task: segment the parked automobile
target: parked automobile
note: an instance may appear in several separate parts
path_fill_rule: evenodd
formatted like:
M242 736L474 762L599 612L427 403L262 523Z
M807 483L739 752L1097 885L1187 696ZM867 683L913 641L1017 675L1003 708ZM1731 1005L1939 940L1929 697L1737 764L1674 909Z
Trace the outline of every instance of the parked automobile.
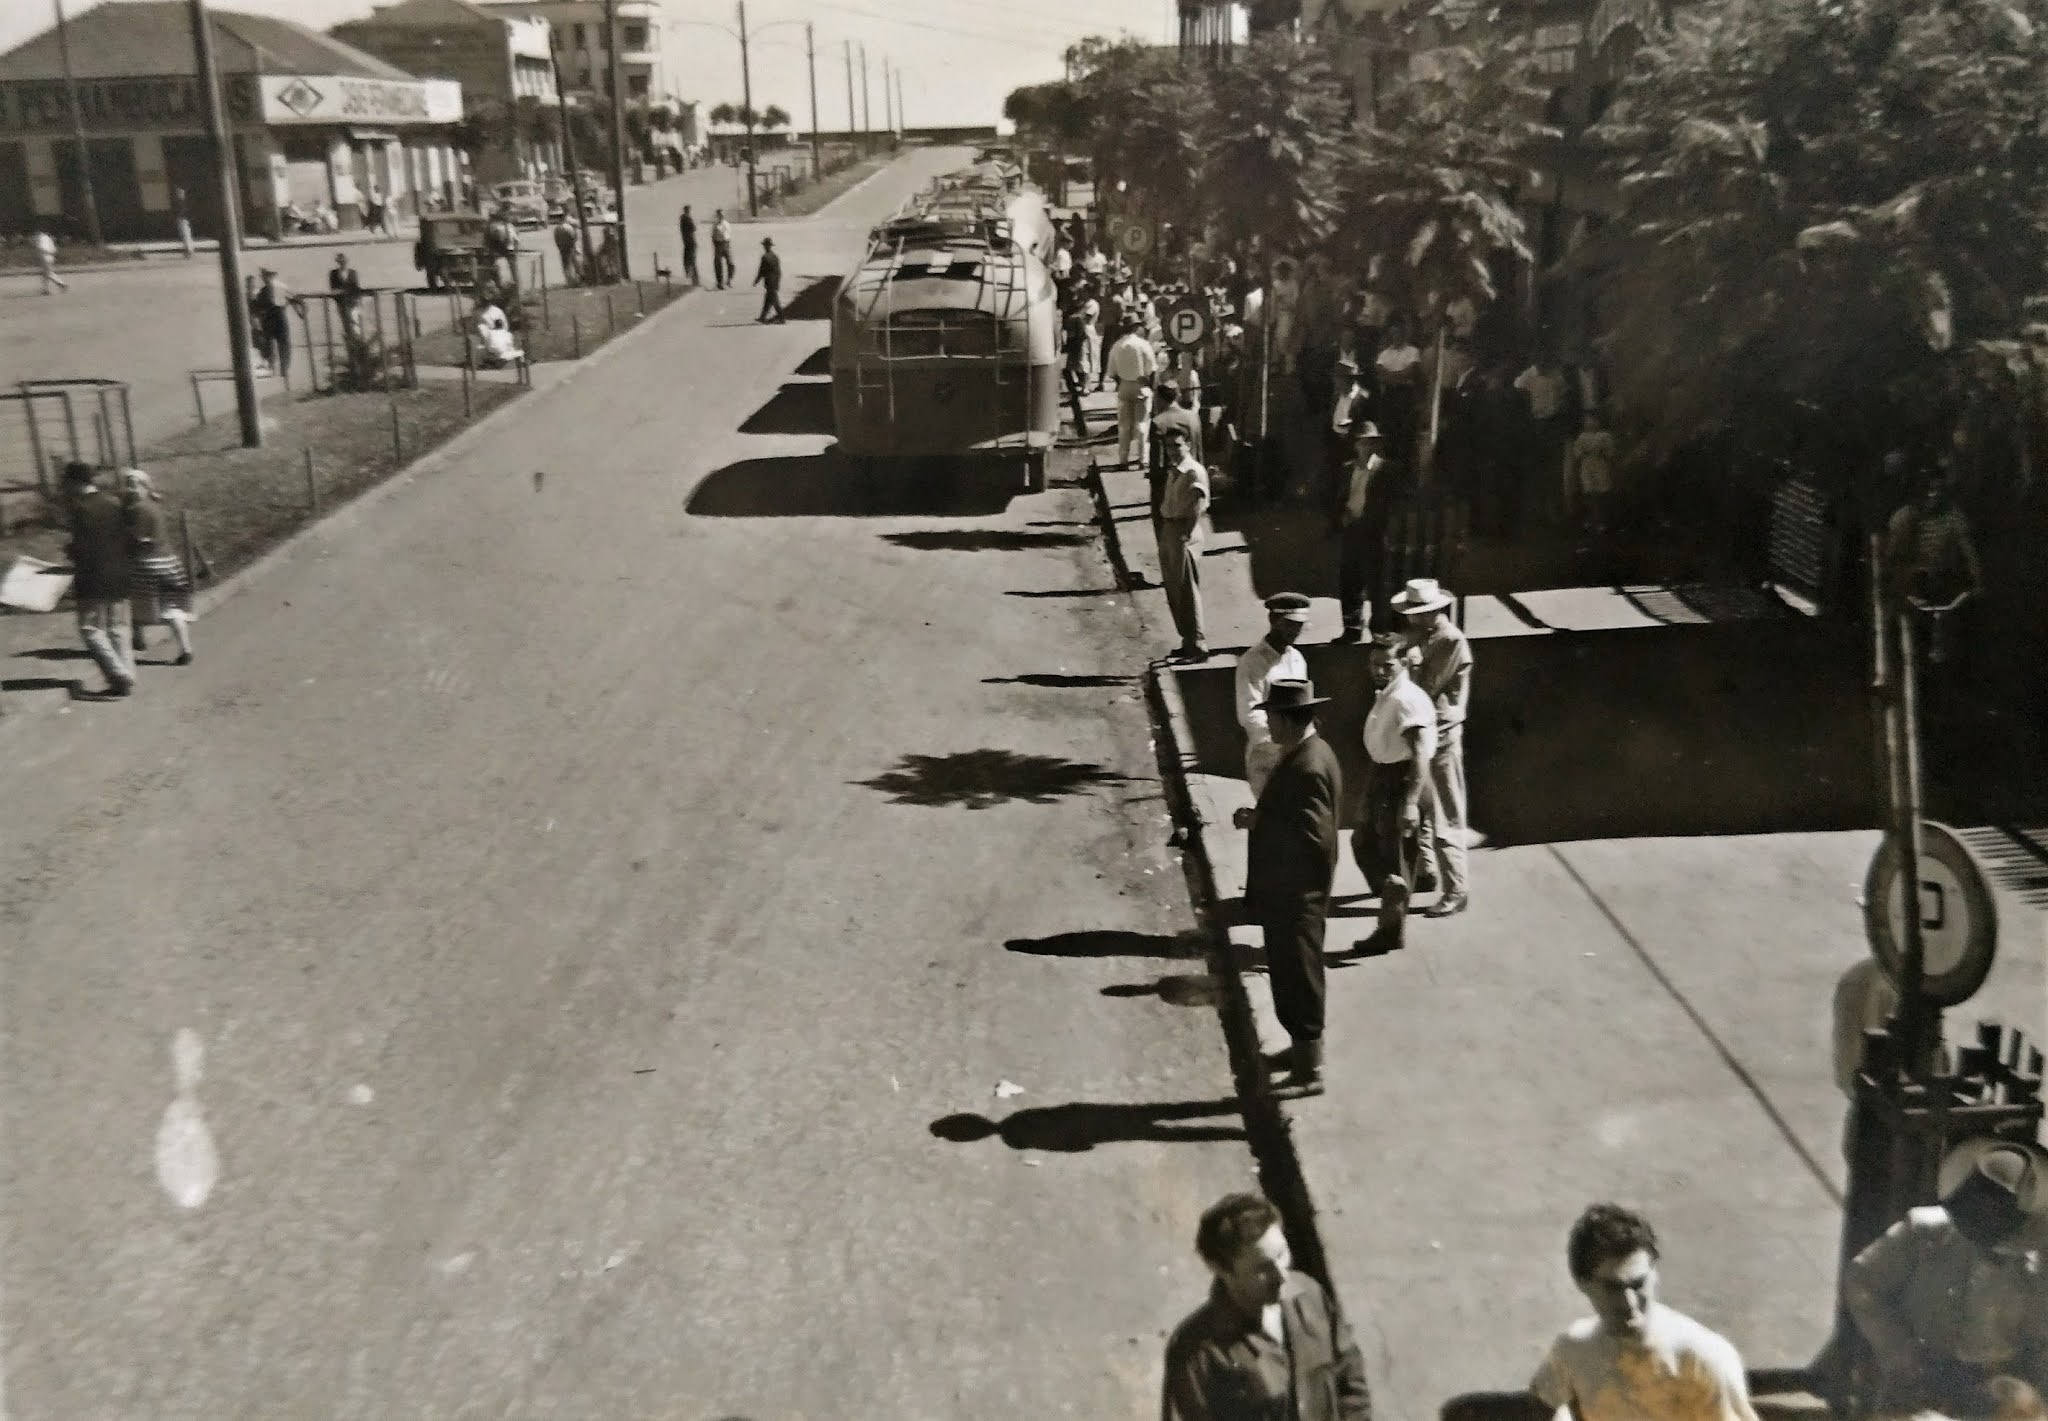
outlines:
M520 228L546 226L548 216L547 203L540 184L529 180L514 180L496 184L491 191L494 205L508 209L512 221Z
M415 246L415 266L422 271L429 288L453 287L471 290L476 284L479 267L488 262L486 232L489 221L484 214L470 211L451 211L426 214L420 219L420 234Z

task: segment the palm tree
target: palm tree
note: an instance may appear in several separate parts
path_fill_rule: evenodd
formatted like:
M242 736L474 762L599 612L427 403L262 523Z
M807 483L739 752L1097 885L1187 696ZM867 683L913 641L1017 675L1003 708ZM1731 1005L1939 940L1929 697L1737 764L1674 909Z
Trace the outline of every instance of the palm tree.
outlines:
M761 128L772 130L787 127L792 123L791 115L780 106L770 105L759 116L758 124Z
M739 124L741 120L739 109L730 102L722 102L709 110L708 121L713 126L729 126Z

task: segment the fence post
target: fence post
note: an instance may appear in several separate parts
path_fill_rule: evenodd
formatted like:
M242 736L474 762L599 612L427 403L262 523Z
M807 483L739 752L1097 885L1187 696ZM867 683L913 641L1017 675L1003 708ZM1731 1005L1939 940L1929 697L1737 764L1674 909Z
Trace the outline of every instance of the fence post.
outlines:
M309 502L310 516L317 518L319 511L319 499L313 452L308 444L303 451L303 464Z
M642 281L636 278L634 282L639 315L644 317L646 313L645 291Z
M35 397L24 381L20 387L32 454L35 465L38 489L41 495L47 500L54 496L50 474L50 462L44 454Z
M398 406L394 399L389 406L395 462L402 463L403 449Z
M461 373L461 378L464 402L465 420L474 420L474 373L466 364Z
M373 292L371 296L376 330L376 356L378 367L379 389L388 393L390 389L385 330L382 314L381 292Z
M607 335L615 334L616 330L615 308L612 290L608 287L605 291L605 307L607 319Z
M119 391L124 425L128 447L128 464L135 467L139 462L136 450L133 428L131 394L129 387L124 383Z
M180 510L179 519L180 523L183 561L187 588L196 587L197 583L196 561L189 510Z
M203 402L199 373L195 371L190 375L195 402L195 406L199 424L203 425L206 419Z
M548 279L544 252L538 264L544 331L551 329L551 317L550 288Z
M572 313L573 358L580 359L582 355L580 328L580 315Z

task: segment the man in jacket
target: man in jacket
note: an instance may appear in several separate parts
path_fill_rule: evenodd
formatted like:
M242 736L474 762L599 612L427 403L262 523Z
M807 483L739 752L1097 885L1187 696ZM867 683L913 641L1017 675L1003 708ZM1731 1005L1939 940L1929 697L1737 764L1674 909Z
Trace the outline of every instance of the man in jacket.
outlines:
M698 262L697 224L690 205L685 204L679 219L683 269L686 279L693 285L701 285Z
M1332 1296L1316 1280L1295 1271L1278 1212L1268 1200L1252 1194L1232 1194L1205 1211L1197 1230L1196 1249L1215 1277L1209 1298L1175 1329L1166 1349L1162 1421L1251 1421L1255 1418L1286 1417L1293 1421L1370 1421L1372 1409L1362 1357L1346 1318Z
M73 462L65 468L64 482L69 504L70 556L74 571L73 591L81 640L107 680L107 695L128 696L135 685L135 672L122 653L129 640L128 606L132 588L129 524L120 494L99 484L96 472L88 464Z
M1373 600L1375 620L1386 621L1386 613L1378 603L1384 546L1394 492L1394 470L1383 454L1382 434L1374 422L1364 420L1357 427L1354 457L1337 484L1336 505L1332 511L1332 527L1339 543L1339 596L1343 621L1343 640L1357 644L1366 638L1368 600Z
M1168 466L1160 499L1158 535L1162 582L1180 643L1176 656L1190 661L1207 658L1204 612L1200 584L1200 550L1202 542L1202 521L1208 509L1211 493L1207 468L1192 454L1186 432L1175 427L1166 431L1165 456Z
M763 238L762 254L754 283L763 287L763 304L756 323L772 321L783 324L786 320L779 296L779 289L782 277L781 259L775 250L772 238Z
M1265 713L1279 755L1254 809L1239 811L1234 822L1250 829L1245 904L1248 915L1261 926L1275 1011L1292 1044L1272 1063L1289 1067L1288 1084L1306 1091L1320 1091L1325 1014L1324 937L1338 850L1337 815L1342 793L1341 772L1334 752L1315 729L1315 713L1328 699L1316 696L1312 681L1277 681L1259 709Z

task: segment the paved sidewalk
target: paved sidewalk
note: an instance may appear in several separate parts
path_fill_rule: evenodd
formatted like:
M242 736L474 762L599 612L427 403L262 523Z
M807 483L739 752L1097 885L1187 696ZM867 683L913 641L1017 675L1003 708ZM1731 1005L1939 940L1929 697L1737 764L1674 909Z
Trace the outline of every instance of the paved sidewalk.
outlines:
M1737 589L1582 588L1515 598L1541 625L1488 597L1466 605L1477 656L1472 739L1475 826L1499 845L1473 854L1473 910L1449 921L1412 919L1405 952L1345 960L1374 924L1358 871L1342 856L1331 936L1327 1095L1283 1104L1335 1285L1359 1320L1379 1416L1421 1421L1459 1394L1520 1389L1558 1327L1585 1309L1563 1265L1565 1231L1584 1204L1608 1197L1644 1208L1664 1235L1668 1299L1732 1337L1753 1369L1806 1363L1829 1330L1839 1214L1841 1100L1831 1080L1829 1011L1835 978L1865 953L1857 895L1874 843L1857 792L1868 747L1850 732L1861 688L1853 656L1822 628ZM1230 826L1233 810L1249 802L1229 689L1236 654L1266 629L1241 537L1221 532L1205 547L1203 587L1212 660L1197 667L1154 665L1222 915L1231 918L1243 885L1245 835ZM1976 1009L2037 1030L2044 1016L2044 933L2035 909L2001 891L2006 949ZM1303 644L1316 683L1337 698L1323 729L1352 758L1368 694L1362 649L1336 646L1337 606L1318 597ZM1162 653L1172 645L1141 471L1100 471L1115 534ZM1286 1044L1270 1008L1256 928L1230 929L1265 1049ZM1829 675L1756 682L1748 661L1816 660Z

